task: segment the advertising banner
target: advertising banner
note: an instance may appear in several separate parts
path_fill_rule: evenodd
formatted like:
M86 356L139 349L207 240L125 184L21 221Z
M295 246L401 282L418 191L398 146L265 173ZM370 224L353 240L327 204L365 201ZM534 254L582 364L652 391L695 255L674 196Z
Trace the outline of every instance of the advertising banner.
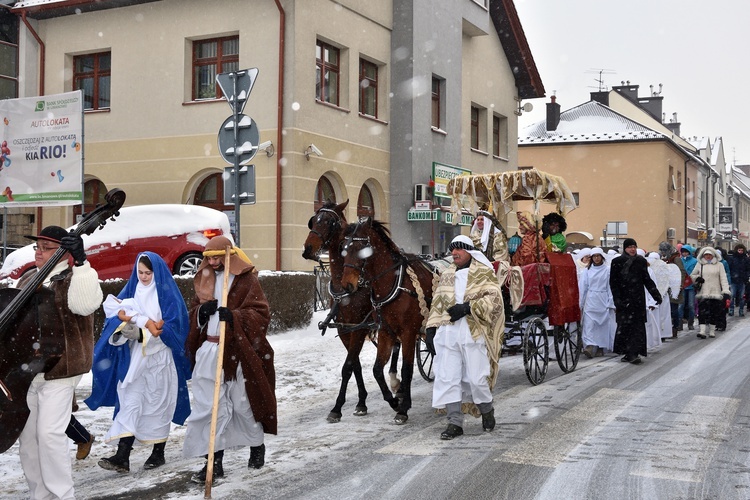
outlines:
M459 175L466 174L470 175L471 171L470 170L444 164L437 162L433 162L433 179L435 184L434 189L434 195L437 197L446 198L450 198L447 192L447 185L450 180Z
M2 132L0 139L0 206L14 207L21 206L57 206L82 204L83 148L83 123L82 96L80 90L68 93L6 100L0 101L0 125Z

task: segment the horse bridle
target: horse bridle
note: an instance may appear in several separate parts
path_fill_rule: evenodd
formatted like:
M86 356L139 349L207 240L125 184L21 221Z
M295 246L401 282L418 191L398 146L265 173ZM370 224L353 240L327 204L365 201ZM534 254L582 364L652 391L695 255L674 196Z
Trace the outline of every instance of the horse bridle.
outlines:
M385 275L390 273L397 269L398 273L392 289L385 299L381 300L376 300L374 294L374 289L371 287L371 301L375 309L379 310L382 306L387 304L394 300L401 291L405 291L411 295L412 291L403 287L403 279L404 273L407 263L403 258L396 259L394 264L369 280L365 279L365 271L364 267L367 261L373 253L366 257L358 257L360 265L351 264L345 262L343 266L351 268L357 271L359 276L358 281L358 287L369 287L379 279ZM364 242L365 247L371 247L370 236L362 237L357 237L356 234L361 225L361 221L358 221L352 233L346 237L341 251L350 251L346 248L353 243L358 242Z
M308 227L311 233L317 235L322 241L321 249L329 247L328 245L336 232L341 229L341 218L338 213L334 210L326 208L320 208L316 215L312 216L308 222ZM327 222L328 232L328 236L326 237L320 232L315 229L314 220L321 221L322 217L325 213L329 213L333 215L334 219L333 221Z

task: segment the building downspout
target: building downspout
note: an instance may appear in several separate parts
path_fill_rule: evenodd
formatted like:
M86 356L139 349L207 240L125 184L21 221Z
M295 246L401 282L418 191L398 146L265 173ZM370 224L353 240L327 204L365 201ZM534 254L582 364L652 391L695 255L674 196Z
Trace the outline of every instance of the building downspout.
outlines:
M39 96L45 95L45 74L46 52L46 48L44 43L28 21L26 15L26 11L23 10L20 17L26 27L32 35L39 45L40 49L39 88ZM40 232L43 226L42 221L42 213L43 215L42 207L38 207L36 216L37 234Z
M282 268L281 254L282 256L282 240L281 236L282 216L281 208L282 196L282 171L281 160L283 152L283 129L282 125L283 115L284 76L285 62L284 56L285 46L285 12L279 0L275 0L280 15L279 34L279 52L278 77L277 130L276 148L277 152L276 169L276 176L277 180L276 189L276 270L280 271Z
M683 209L685 213L684 220L685 227L683 229L684 233L684 239L683 243L687 243L687 197L687 188L688 184L687 177L687 165L690 160L689 157L685 162L683 169L685 170L682 174L682 178L684 179L685 187L683 190L682 205Z

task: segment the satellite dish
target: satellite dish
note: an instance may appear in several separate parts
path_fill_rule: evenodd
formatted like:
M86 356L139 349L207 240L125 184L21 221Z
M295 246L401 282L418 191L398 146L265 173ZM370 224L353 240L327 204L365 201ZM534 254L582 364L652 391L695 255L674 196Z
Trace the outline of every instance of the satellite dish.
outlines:
M521 109L525 112L531 112L533 109L533 107L532 103L528 102L525 102Z

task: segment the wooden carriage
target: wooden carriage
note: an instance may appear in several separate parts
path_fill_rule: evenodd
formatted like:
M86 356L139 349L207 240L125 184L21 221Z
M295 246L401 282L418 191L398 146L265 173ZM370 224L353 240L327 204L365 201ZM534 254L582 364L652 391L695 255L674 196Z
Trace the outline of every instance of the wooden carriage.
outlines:
M549 362L549 337L554 341L556 359L562 371L566 373L575 370L583 347L580 324L581 312L579 307L576 266L570 254L547 252L545 256L547 262L530 264L522 267L524 291L520 306L515 310L506 302L506 322L503 353L522 351L527 378L534 385L542 383L546 375ZM539 217L539 204L543 202L555 204L557 212L564 216L577 207L572 193L563 179L535 169L527 169L498 173L458 176L448 183L447 192L452 198L451 211L456 215L468 212L474 215L480 207L489 207L497 221L506 221L508 213L517 209L518 202L530 202L535 216ZM426 364L432 362L426 350L418 349L418 362L420 370L424 376Z

